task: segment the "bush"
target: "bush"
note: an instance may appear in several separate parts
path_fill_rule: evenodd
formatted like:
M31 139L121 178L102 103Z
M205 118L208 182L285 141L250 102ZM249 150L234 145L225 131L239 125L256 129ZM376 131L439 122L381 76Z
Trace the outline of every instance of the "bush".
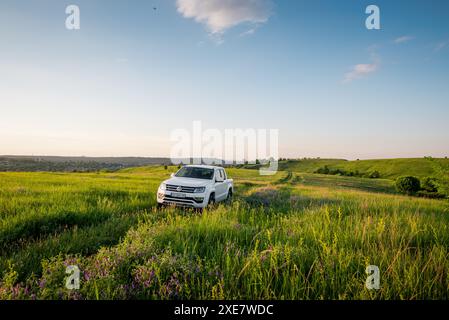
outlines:
M421 184L421 189L427 192L432 193L437 193L438 191L437 182L435 178L427 177L425 178L424 178Z
M401 177L397 178L396 183L396 187L399 192L410 195L412 194L416 194L421 188L420 180L416 177L412 176L403 176L405 177Z
M316 172L316 173L321 174L329 174L330 172L330 171L327 165L326 166L319 168Z

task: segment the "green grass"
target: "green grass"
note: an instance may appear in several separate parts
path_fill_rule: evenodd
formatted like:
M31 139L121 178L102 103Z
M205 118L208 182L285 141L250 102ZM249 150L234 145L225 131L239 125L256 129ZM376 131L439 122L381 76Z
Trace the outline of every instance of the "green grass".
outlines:
M33 272L40 272L41 259L62 253L92 253L103 245L110 245L118 242L121 236L125 235L129 228L136 223L141 212L152 207L155 201L154 191L158 184L157 177L162 178L164 173L160 168L152 168L145 174L101 174L91 173L87 174L51 173L0 173L1 188L0 193L0 266L4 271L7 260L12 259L20 269L20 274L26 276ZM61 237L70 245L57 245ZM148 174L152 175L152 179L145 178Z
M235 202L205 211L201 214L177 209L155 209L155 192L160 181L168 177L175 168L143 167L127 169L113 173L0 173L0 278L0 299L276 299L448 299L449 285L449 205L447 201L409 197L396 194L392 180L318 175L289 169L272 176L259 176L257 170L229 169L228 174L236 180ZM64 289L65 266L69 264L77 264L82 271L81 289L77 292ZM381 289L373 292L365 288L365 267L371 264L379 266L381 274Z

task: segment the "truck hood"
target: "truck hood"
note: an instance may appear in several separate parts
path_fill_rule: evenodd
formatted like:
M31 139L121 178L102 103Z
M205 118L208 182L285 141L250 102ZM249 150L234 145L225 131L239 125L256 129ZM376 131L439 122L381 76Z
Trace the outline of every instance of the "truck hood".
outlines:
M190 187L201 187L206 186L212 183L213 181L214 180L197 179L193 178L173 177L169 179L164 181L164 183L172 185L178 185Z

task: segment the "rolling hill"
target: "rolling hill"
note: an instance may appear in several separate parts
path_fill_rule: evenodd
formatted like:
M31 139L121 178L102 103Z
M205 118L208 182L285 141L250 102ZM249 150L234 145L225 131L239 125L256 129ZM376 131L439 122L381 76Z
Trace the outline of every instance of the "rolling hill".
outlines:
M381 178L394 179L400 176L407 175L411 175L419 177L438 176L438 173L435 167L435 163L428 158L400 158L396 159L357 160L351 161L340 159L312 159L290 160L281 161L279 164L279 169L285 171L312 173L325 166L333 170L338 169L353 173L357 171L361 174L369 174L375 171L380 173ZM449 166L449 159L433 159L438 163Z

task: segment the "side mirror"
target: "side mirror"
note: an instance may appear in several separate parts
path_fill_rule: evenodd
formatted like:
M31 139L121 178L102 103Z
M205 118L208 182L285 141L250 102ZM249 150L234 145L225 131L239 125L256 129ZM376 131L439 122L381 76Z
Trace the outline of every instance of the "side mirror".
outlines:
M218 177L216 177L215 181L218 182L223 182L224 180Z

